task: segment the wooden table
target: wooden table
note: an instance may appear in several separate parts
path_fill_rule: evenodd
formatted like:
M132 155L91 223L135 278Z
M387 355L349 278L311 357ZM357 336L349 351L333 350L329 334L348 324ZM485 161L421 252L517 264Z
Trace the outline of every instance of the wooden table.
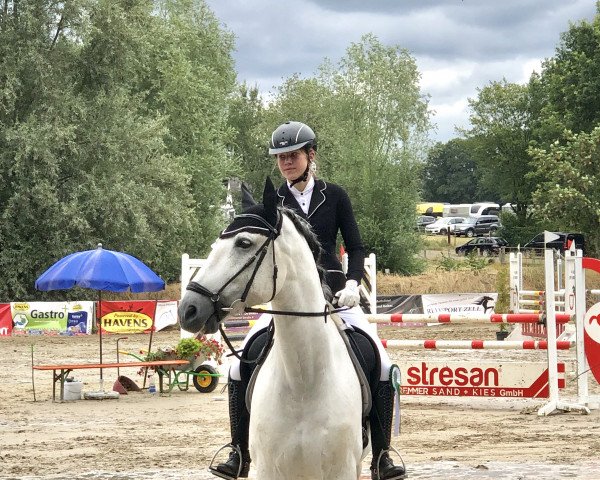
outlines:
M163 391L163 377L166 372L174 371L176 367L189 364L188 360L157 360L153 361L121 362L116 363L72 364L40 365L34 365L32 369L43 371L53 370L53 402L56 401L56 388L57 382L60 382L60 402L64 401L64 385L66 378L73 370L92 369L124 368L127 367L158 367L157 372L159 376L159 387L161 394Z

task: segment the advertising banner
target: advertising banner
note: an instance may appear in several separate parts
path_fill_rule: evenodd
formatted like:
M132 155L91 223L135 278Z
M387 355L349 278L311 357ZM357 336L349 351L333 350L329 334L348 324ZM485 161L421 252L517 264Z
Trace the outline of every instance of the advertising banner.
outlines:
M13 323L13 334L91 334L92 328L92 318L94 310L94 302L14 302L10 304Z
M402 313L411 314L423 314L423 306L421 298L421 295L397 295L393 296L377 296L377 313L380 314Z
M422 295L423 313L434 315L445 313L450 313L467 315L469 314L478 315L495 313L494 310L498 294L496 293L458 293L454 294L438 294Z
M12 332L12 324L13 326L10 304L8 303L0 303L0 336L10 336Z
M401 394L408 395L483 397L549 398L548 371L548 362L523 363L519 362L470 362L412 361L399 363L401 374ZM565 388L565 363L558 363L559 388Z
M165 301L158 301L156 305L155 320L155 331L159 331L163 329L168 326L177 324L178 317L177 312L178 302L175 300Z
M102 332L119 334L132 333L149 333L153 327L153 321L156 309L156 302L152 301L102 301L100 315Z

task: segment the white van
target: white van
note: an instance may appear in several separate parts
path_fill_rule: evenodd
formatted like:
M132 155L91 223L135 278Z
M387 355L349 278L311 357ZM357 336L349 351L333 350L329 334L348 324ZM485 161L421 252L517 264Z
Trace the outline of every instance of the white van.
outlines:
M475 203L471 205L469 213L470 217L480 217L483 215L499 215L501 208L499 204L490 202L482 202L480 203Z
M461 217L468 218L470 215L470 210L473 204L444 204L443 207L443 217Z

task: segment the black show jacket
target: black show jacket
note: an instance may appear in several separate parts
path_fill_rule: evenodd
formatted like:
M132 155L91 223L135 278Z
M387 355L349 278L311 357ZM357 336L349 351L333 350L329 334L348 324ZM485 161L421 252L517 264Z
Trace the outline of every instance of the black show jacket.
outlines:
M350 200L347 194L340 186L321 180L316 179L309 207L308 214L304 213L285 182L277 191L278 197L281 205L292 209L309 222L317 236L322 248L321 257L321 264L327 270L332 272L341 272L342 266L336 254L337 234L341 233L345 250L348 254L348 267L347 278L355 280L360 283L363 275L365 252ZM327 282L334 293L345 287L345 278L339 274L327 274Z

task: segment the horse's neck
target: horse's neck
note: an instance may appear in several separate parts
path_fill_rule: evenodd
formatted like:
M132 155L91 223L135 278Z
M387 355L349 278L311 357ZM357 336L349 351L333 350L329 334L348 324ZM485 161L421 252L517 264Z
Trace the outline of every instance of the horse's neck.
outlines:
M335 356L336 348L339 348L339 340L332 337L337 334L337 328L330 317L325 320L325 313L323 316L309 317L281 315L274 315L275 333L274 353L277 357L278 366L286 376L295 382L301 379L308 382L317 377ZM320 285L314 285L315 282L304 282L300 281L297 285L293 285L286 289L286 295L280 295L272 301L273 310L283 310L291 312L324 312L326 304Z

